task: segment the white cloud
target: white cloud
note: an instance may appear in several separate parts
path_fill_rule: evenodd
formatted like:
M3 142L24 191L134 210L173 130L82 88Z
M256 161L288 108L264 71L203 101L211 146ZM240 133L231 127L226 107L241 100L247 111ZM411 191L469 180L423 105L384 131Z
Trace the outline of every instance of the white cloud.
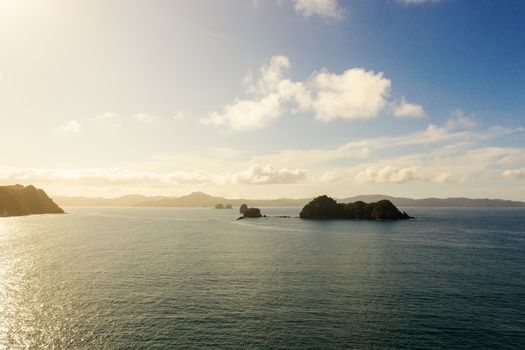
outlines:
M249 98L235 98L234 102L223 107L222 111L209 113L201 122L207 125L223 126L233 130L242 131L258 129L266 126L286 113L309 112L315 114L316 118L323 121L329 121L337 119L344 119L348 120L374 118L387 107L390 94L391 82L382 72L377 73L360 68L349 69L340 74L331 73L325 70L318 73L313 73L308 80L295 82L285 77L286 73L291 67L289 59L285 56L273 56L268 63L262 66L259 72L259 78L255 80L253 74L248 73L243 83ZM400 113L409 114L421 114L423 110L421 106L408 103Z
M70 133L78 133L80 132L82 128L82 124L79 122L75 120L70 120L65 124L59 127L59 130L63 132Z
M292 0L296 11L305 17L310 17L316 15L327 18L342 19L345 15L345 10L340 7L337 0Z
M386 106L386 98L390 95L391 80L384 78L383 73L376 73L372 71L367 71L361 68L354 68L346 71L339 75L326 72L319 73L313 77L313 82L315 93L313 108L318 119L324 121L330 121L338 118L345 119L365 119L375 117Z
M359 183L397 183L406 182L412 180L416 180L421 178L421 174L418 174L418 169L415 167L407 168L403 168L399 169L389 165L382 168L369 167L362 171L358 173L355 177L355 181Z
M284 78L284 71L290 68L290 64L289 59L284 56L273 56L270 60L268 64L263 65L260 70L260 78L255 83L251 74L248 74L244 84L248 93L253 97L246 99L237 99L231 104L225 106L221 112L213 112L200 121L206 125L225 126L236 131L246 131L261 128L266 126L272 121L278 118L282 115L284 109L283 102L294 100L300 109L305 109L309 102L309 95L302 83L296 83Z
M214 173L202 171L174 171L165 173L138 171L120 168L67 169L44 169L0 167L0 181L8 183L33 183L41 185L50 184L62 185L103 187L120 186L130 187L139 186L145 186L159 188L169 188L173 186L197 185L210 184L216 185L239 184L248 185L271 184L290 184L302 181L306 178L306 171L302 169L290 169L286 168L276 169L268 165L264 166L253 165L247 169L236 172L220 173Z
M172 119L175 121L180 121L186 119L186 115L184 113L180 112L177 113L172 116Z
M248 170L234 174L233 179L234 183L245 184L290 184L302 181L306 178L306 171L302 169L289 169L285 168L281 169L275 169L269 165L265 166L253 165Z
M140 122L151 123L156 121L160 118L157 116L145 113L134 114L133 117L134 119Z
M201 121L206 125L227 126L234 131L247 131L265 127L271 120L278 118L281 114L280 98L276 93L265 97L259 100L237 100L232 104L224 107L222 113L213 112L208 115L209 116Z
M507 169L509 170L505 170L502 172L502 176L506 179L511 180L520 180L525 178L525 170L519 169L513 169L515 170Z
M400 101L399 101L393 105L393 112L394 116L402 118L420 118L425 116L425 112L422 106L418 105L419 104L408 103L403 96Z
M424 169L415 166L409 167L397 167L390 165L382 167L368 167L364 170L357 173L354 178L354 181L358 183L403 183L413 181L430 181L440 183L453 182L457 182L463 179L455 178L448 172L443 172L433 175L435 169L430 168Z
M428 3L437 3L443 1L441 0L397 0L397 1L406 5L420 5Z
M476 127L476 122L473 115L466 115L462 109L457 109L452 113L452 117L445 126L448 130L467 129L472 129Z
M189 172L179 171L162 174L158 173L146 172L117 168L70 169L39 169L31 168L21 169L4 167L0 169L0 180L15 182L19 182L52 183L52 182L65 183L69 182L73 184L100 186L144 184L142 185L179 184L185 184L204 183L210 181L210 176L201 172Z
M339 172L337 171L331 170L325 172L320 176L319 180L322 182L330 183L331 182L338 182L344 180L345 177Z

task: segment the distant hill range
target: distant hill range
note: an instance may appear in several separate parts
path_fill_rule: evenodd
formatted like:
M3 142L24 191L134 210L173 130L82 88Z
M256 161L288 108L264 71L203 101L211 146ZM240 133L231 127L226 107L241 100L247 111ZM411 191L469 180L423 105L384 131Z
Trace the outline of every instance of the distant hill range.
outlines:
M27 186L17 185L13 185L9 186L0 186L0 216L18 216L35 214L65 213L43 190L38 189L31 185Z
M286 198L274 199L231 199L213 196L200 192L195 192L188 195L177 197L130 195L113 198L62 197L58 196L54 198L61 206L108 207L114 207L118 206L125 207L214 207L218 204L226 205L230 204L234 207L238 207L244 203L251 207L302 207L313 198L293 199ZM359 201L363 201L367 203L374 202L384 199L390 200L395 206L402 207L525 207L525 202L496 199L445 198L435 198L415 199L376 194L371 195L362 195L351 197L337 199L337 201L345 203Z

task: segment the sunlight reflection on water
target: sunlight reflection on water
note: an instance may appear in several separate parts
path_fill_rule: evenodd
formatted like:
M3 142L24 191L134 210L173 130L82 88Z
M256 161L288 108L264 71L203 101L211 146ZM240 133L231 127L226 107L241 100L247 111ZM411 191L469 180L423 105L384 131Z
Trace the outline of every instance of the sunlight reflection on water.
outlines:
M199 348L212 346L237 349L262 348L377 348L386 345L390 348L425 347L450 348L454 347L519 348L524 347L525 311L523 292L525 288L525 211L439 210L413 210L409 212L423 219L403 222L320 222L272 218L236 222L237 212L200 209L166 209L114 208L110 209L72 209L68 215L44 215L19 218L0 218L0 349L106 349ZM297 209L265 209L267 215L296 215Z

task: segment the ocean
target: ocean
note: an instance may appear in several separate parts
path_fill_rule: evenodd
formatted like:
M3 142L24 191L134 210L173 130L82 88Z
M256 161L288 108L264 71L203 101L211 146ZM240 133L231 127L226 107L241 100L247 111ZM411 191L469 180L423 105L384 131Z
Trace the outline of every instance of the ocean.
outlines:
M296 218L299 208L262 208L266 215L288 215L292 218L266 218L236 221L238 210L159 208L65 208L69 214L0 218L0 349L394 349L525 349L525 209L401 208L418 219L398 222L344 221L307 221Z

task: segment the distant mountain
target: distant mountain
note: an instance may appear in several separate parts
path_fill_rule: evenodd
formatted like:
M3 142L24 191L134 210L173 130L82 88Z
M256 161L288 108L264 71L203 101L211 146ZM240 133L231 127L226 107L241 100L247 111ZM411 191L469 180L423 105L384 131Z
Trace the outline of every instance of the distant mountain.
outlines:
M113 198L59 197L54 198L61 206L108 207L116 206L127 207L214 207L220 203L226 205L231 204L234 208L239 206L244 203L251 207L302 207L313 198L293 199L286 198L274 199L231 199L220 197L212 196L202 192L193 192L191 194L179 197L156 196L150 197L136 194ZM338 202L346 203L359 201L363 201L367 203L379 201L385 199L390 200L396 207L525 207L525 202L495 199L444 198L446 199L435 198L415 199L376 194L370 195L363 195L339 199Z
M133 206L152 207L215 207L215 205L219 203L230 204L235 207L238 207L244 203L251 207L252 206L265 207L296 207L301 206L309 200L307 199L286 199L286 198L266 200L254 199L229 199L222 197L217 197L206 194L202 192L195 192L185 196L165 198L158 200L146 201L139 203Z
M56 202L62 206L81 207L129 207L137 205L139 203L158 200L169 197L157 196L151 196L151 197L138 194L132 194L114 198L92 197L78 197L56 196L54 197Z
M38 189L31 185L27 186L17 185L13 185L9 186L0 186L0 216L18 216L34 214L65 213L43 190Z
M388 195L373 194L375 195L362 195L343 199L342 202L354 202L360 200L368 203L386 199L390 200L395 205L399 207L525 207L525 202L496 199L474 199L458 197L452 198L435 198L413 199L409 198L386 196Z

